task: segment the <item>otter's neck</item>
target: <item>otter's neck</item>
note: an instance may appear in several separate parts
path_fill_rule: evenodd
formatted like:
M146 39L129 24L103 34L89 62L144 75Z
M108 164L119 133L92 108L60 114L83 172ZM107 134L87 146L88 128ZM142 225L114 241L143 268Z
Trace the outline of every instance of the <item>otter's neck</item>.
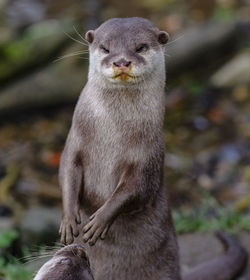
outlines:
M148 78L135 84L123 85L119 85L113 84L96 75L92 79L90 76L87 85L91 90L92 98L95 98L103 107L108 109L108 111L122 118L128 118L136 120L139 119L146 119L162 126L164 117L165 107L165 69L159 73L154 73Z

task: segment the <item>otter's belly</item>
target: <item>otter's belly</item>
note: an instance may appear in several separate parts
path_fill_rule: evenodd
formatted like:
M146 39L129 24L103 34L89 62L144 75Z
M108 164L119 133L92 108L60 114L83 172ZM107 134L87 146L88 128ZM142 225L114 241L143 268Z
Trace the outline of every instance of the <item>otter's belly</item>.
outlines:
M103 147L98 148L91 152L88 166L84 166L84 192L88 193L93 193L98 196L102 199L106 200L111 194L114 190L118 181L119 174L115 174L114 170L115 170L117 163L121 157L114 151L110 151L110 149L105 151L104 152Z
M159 279L170 280L175 280L179 279L179 274L176 264L178 264L178 250L172 225L168 223L167 216L159 218L154 211L150 212L140 213L134 216L119 216L112 225L108 234L105 240L98 240L94 247L88 246L87 251L90 261L92 271L95 279L100 280L118 279L123 280L136 280L141 279L146 280Z
M129 136L123 134L110 125L110 129L108 130L99 128L91 142L83 147L87 154L86 157L87 158L86 163L83 168L84 170L84 193L97 196L104 201L108 199L115 189L124 171L123 166L127 166L128 164L142 162L140 163L146 162L150 154L152 154L151 147L148 147L143 141L133 145L129 142Z
M86 249L87 254L89 258L91 269L95 280L108 280L112 279L127 280L136 280L140 279L147 280L157 279L162 280L180 280L179 269L178 248L174 231L172 224L168 220L167 216L163 217L159 221L152 213L148 215L148 219L145 219L145 216L138 215L137 217L119 217L112 225L107 236L104 240L98 240L94 247L84 243L79 236L74 242L83 244Z

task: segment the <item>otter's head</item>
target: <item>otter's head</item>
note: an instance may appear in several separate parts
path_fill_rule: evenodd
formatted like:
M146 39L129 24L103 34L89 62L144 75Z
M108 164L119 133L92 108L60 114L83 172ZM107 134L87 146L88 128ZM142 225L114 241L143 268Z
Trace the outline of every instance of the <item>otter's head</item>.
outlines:
M168 40L168 33L161 31L148 20L141 18L114 18L103 23L100 27L95 30L91 30L86 33L85 37L89 43L90 53L90 62L89 77L93 79L97 78L101 78L110 83L122 86L142 82L151 77L152 73L155 75L165 76L165 71L164 46Z
M61 249L54 255L52 259L45 263L38 272L34 279L35 280L94 280L90 270L89 262L84 249L81 245L74 244L72 245L68 245Z

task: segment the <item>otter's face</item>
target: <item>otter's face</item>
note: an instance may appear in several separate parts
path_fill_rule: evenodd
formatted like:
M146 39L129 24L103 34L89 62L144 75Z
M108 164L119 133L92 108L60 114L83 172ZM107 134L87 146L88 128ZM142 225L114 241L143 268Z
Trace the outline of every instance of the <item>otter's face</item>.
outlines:
M139 18L133 18L129 19L125 18L123 19L113 19L108 21L103 24L95 31L88 31L85 36L90 45L90 67L91 75L98 75L103 77L111 83L124 85L137 83L147 80L153 72L158 71L164 72L165 59L164 58L164 50L163 46L168 42L168 35L165 31L160 31L147 20Z
M81 245L73 244L74 245L69 245L63 248L56 253L53 258L43 265L33 280L94 280L90 270L89 262L84 249Z

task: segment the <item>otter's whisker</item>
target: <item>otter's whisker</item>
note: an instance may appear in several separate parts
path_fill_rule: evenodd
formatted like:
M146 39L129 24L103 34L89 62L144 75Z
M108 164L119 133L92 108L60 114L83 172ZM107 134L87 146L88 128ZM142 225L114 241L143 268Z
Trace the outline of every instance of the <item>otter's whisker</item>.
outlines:
M78 36L82 39L84 43L87 43L87 44L84 45L88 46L88 41L82 36L76 28L74 25L73 27Z
M64 31L64 34L74 41L82 45L86 46L86 44L81 41L78 40L74 38L70 35Z
M35 261L35 260L49 257L51 257L55 254L43 254L45 255L41 255L33 256L34 257L30 256L32 257L26 259L27 261L28 262Z
M59 242L56 242L55 245L56 246L59 248L64 248L66 245Z
M181 35L168 43L167 43L166 47L167 45L167 47L171 45L177 41L185 36L185 34L183 34Z
M47 252L37 252L32 255L26 256L25 256L19 259L25 260L23 259L29 259L39 257L41 257L53 254L58 250L56 248L55 250Z
M38 250L42 250L46 249L53 250L54 248L58 248L61 247L60 243L56 243L52 246L45 245L39 246L40 245L35 246L31 246L33 247L29 250L35 250L37 252Z
M82 52L77 52L65 55L60 57L53 61L54 62L56 62L62 60L62 59L71 57L83 54L86 54L86 52L80 51Z
M22 261L26 263L27 264L35 261L40 259L52 257L54 254L47 254L45 255L34 256L30 256L26 258L21 258L17 260Z
M84 60L89 60L89 58L87 57L78 57Z

